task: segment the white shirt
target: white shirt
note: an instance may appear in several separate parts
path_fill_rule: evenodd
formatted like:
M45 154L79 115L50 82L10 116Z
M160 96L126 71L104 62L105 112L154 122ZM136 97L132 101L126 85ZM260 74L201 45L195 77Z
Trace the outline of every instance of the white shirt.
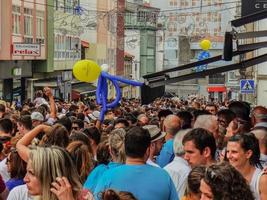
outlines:
M259 200L261 199L260 197L260 193L259 189L260 179L263 173L263 171L261 169L257 168L256 168L251 179L250 184L250 188L255 198L255 200Z
M146 164L157 167L161 167L158 165L149 158L148 159L146 162Z
M26 185L24 184L25 185L21 185L16 187L11 190L8 196L7 200L33 200L33 198L29 195L28 190Z
M267 166L267 155L263 154L260 154L260 161L263 167Z
M175 156L174 160L163 168L167 171L171 178L175 186L175 187L180 200L181 199L184 195L187 184L187 179L188 175L191 170L190 166L188 164L183 158L176 156Z
M0 163L0 173L4 181L5 182L6 182L10 179L10 175L7 170L7 167L6 162L7 158L3 159Z

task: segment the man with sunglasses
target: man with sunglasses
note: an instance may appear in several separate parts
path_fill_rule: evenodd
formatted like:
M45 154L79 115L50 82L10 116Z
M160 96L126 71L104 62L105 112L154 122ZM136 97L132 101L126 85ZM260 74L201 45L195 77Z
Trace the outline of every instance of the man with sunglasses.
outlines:
M84 128L84 122L82 120L78 119L77 119L73 121L72 124L72 130L78 131L82 131Z

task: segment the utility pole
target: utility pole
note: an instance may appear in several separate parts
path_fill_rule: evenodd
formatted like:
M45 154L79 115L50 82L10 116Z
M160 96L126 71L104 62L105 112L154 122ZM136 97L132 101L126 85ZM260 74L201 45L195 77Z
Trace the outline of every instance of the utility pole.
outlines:
M117 43L116 52L116 75L123 75L124 73L124 20L125 4L125 0L117 0L117 26L116 39Z

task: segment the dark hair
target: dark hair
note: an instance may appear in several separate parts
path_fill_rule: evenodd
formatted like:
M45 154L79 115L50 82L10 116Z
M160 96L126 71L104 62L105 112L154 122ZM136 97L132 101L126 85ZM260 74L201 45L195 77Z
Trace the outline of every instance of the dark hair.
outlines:
M67 117L65 116L63 116L63 117L59 119L56 123L59 124L63 125L65 127L69 133L71 132L72 124L71 120Z
M43 97L43 91L41 90L37 90L35 93L35 97L37 98L38 97Z
M91 148L91 147L88 136L84 133L80 131L72 131L72 133L69 138L70 142L77 141L81 141L85 144Z
M251 165L262 169L262 166L260 162L260 155L259 142L258 140L253 133L245 133L243 134L238 134L231 137L230 137L228 142L238 142L243 150L246 151L251 150L253 153L249 160Z
M10 133L12 133L13 125L11 120L6 118L2 118L4 119L0 119L0 130L6 133L12 134Z
M77 105L73 104L71 104L69 108L69 112L76 112L74 111L78 110L79 107Z
M79 119L77 119L75 120L71 123L78 124L79 128L82 129L84 128L84 122L81 120Z
M238 199L247 200L253 200L254 198L249 186L246 181L244 177L233 167L228 163L226 162L221 162L223 163L213 164L206 168L205 174L203 179L210 187L214 197L213 199L220 200L234 200Z
M110 161L111 160L111 156L109 152L109 145L107 139L106 141L102 141L102 142L98 144L96 155L98 163L99 164L103 164L107 165Z
M43 107L47 113L49 110L49 106L46 104L42 104L38 107Z
M232 119L235 129L237 129L237 133L241 134L249 132L251 129L251 124L249 120L249 122L241 119L242 118L235 118L233 121Z
M91 109L89 110L95 110L96 109L96 105L94 103L90 103L88 107Z
M216 105L212 103L208 103L207 105L206 103L205 109L208 107L214 107L217 112L217 106Z
M160 110L158 114L158 118L161 119L163 117L165 117L169 115L173 114L173 112L171 110L167 109L163 110Z
M77 115L74 111L70 111L66 113L66 117L70 118L71 120L72 122L73 120L72 119L75 118L75 120Z
M26 110L22 110L20 113L20 115L21 117L27 115L31 115L31 113L30 112Z
M136 116L132 113L128 113L125 115L125 119L129 121L133 124L135 124L137 121L137 116Z
M177 115L181 120L182 121L181 124L182 122L181 127L182 129L186 129L191 128L191 122L193 118L193 116L190 112L186 111L181 111L177 113Z
M17 122L25 127L26 129L31 130L32 128L32 123L31 116L29 115L24 115L20 117Z
M94 166L92 151L93 150L90 150L88 146L81 141L74 141L70 143L69 144L66 149L69 152L74 164L76 167L82 183L84 183L87 177L93 168Z
M66 128L63 126L59 124L54 124L50 132L45 134L44 137L42 139L41 144L46 146L50 146L55 145L61 147L66 148L69 143L69 134Z
M89 127L91 128L87 128L82 131L90 138L88 139L90 139L94 140L97 145L100 143L101 135L99 131L96 127Z
M121 123L124 124L125 127L129 127L129 122L124 118L117 118L114 123L114 126L117 124Z
M10 178L23 179L26 173L26 162L23 160L22 160L17 151L13 150L9 153L9 158L7 158L7 162L9 162L10 166Z
M61 113L63 109L62 105L58 104L57 105L57 112L60 113Z
M1 104L0 105L0 112L5 112L5 105Z
M98 199L103 200L137 200L133 194L129 192L125 191L121 191L117 192L112 189L108 189L106 190L101 193L100 194L101 197Z
M139 158L143 157L146 152L146 151L150 144L150 138L151 140L148 130L144 129L140 127L131 127L133 128L129 129L125 137L125 148L126 156L128 156L134 158Z
M77 119L81 120L82 121L86 120L85 119L85 115L82 113L78 113L77 115Z
M113 125L114 121L113 123L113 120L109 119L104 119L102 124L109 126L107 125Z
M221 109L223 110L219 110L217 114L218 117L221 117L225 119L226 121L225 120L226 124L226 128L232 120L235 119L236 116L234 112L229 109Z
M194 167L191 171L188 176L187 183L188 183L187 186L187 193L191 193L191 192L195 194L201 193L200 192L200 182L201 180L204 176L206 167L204 166L198 166Z
M246 102L235 101L231 103L230 103L228 107L230 110L236 114L236 117L240 118L247 121L250 121L249 117L250 113L250 105Z
M212 133L211 133L205 129L201 128L197 128L193 129L186 134L183 139L182 142L184 144L189 141L193 141L193 142L198 150L199 150L201 154L207 146L208 147L210 148L212 158L215 158L216 147L216 143Z

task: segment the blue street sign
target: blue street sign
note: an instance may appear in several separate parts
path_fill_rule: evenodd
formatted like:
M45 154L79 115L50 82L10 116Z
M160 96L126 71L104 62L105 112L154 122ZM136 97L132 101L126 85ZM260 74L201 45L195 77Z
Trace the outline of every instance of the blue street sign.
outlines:
M255 85L254 80L242 79L244 80L240 80L240 89L241 93L254 93L255 89Z

